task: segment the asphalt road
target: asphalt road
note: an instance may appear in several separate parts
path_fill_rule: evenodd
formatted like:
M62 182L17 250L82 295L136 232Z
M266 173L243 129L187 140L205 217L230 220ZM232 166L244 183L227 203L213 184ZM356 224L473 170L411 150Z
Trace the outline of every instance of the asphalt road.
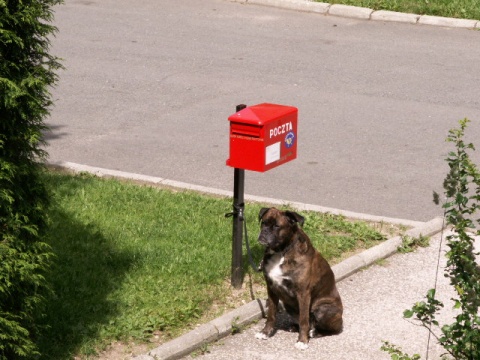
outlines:
M451 147L444 140L449 129L456 126L459 119L467 117L474 121L468 129L469 139L480 139L480 31L347 19L219 0L190 1L186 0L66 0L66 4L56 8L56 24L59 29L50 52L62 58L66 70L59 73L60 80L53 92L56 105L47 121L52 130L46 137L51 161L67 161L155 176L228 190L233 188L233 170L225 165L228 154L228 117L241 102L250 105L266 102L296 106L299 110L298 159L266 173L246 172L246 190L248 194L284 199L369 214L425 221L441 214L442 209L432 203L432 190L442 192L442 183L448 168L444 159Z

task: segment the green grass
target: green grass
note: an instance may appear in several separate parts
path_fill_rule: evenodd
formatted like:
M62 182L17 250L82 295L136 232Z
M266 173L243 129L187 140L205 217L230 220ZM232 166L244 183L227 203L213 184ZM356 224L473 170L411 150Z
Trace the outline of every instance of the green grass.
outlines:
M428 247L430 243L430 238L422 235L421 233L418 237L412 237L405 235L402 236L402 243L397 249L399 253L408 253L413 252L420 247Z
M343 4L369 8L375 10L387 10L399 12L449 17L480 20L480 0L330 0L321 0L317 2L325 2L333 4Z
M211 310L212 304L226 302L231 292L228 286L231 261L231 219L226 219L224 214L231 211L232 200L205 196L190 192L177 192L84 175L75 176L48 171L45 175L52 193L53 203L50 213L51 223L48 241L57 257L51 274L55 295L51 298L44 321L49 327L40 344L44 359L69 359L76 355L89 356L113 341L145 341L155 335L167 338L176 335L194 325ZM348 221L340 216L302 212L306 217L305 229L318 249L331 261L345 253L376 244L385 238L365 223ZM262 204L247 204L246 213L252 249L256 260L261 258L264 249L256 242L259 227L256 217ZM255 275L253 281L263 285L260 275ZM245 255L245 268L248 263Z

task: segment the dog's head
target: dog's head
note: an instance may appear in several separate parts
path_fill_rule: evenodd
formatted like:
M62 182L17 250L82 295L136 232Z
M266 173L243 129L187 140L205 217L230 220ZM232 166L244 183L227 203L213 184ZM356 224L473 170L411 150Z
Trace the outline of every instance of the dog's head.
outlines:
M295 212L287 211L281 211L275 208L262 208L259 213L259 219L261 222L261 229L258 240L264 246L275 251L280 251L289 245L293 239L295 233L298 229L297 222L302 226L304 222L304 218Z

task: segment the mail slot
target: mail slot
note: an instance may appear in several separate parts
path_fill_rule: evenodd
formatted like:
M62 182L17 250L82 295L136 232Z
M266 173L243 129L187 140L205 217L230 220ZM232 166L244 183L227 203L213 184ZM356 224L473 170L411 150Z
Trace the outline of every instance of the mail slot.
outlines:
M264 172L292 160L296 158L297 154L297 127L298 109L291 106L264 103L244 108L228 118L230 122L230 156L226 163L227 165L235 168Z

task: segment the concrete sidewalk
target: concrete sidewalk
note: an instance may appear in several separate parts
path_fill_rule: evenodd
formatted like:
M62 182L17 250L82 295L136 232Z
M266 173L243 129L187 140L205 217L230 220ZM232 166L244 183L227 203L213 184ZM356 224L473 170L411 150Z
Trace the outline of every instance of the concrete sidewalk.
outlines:
M417 353L425 359L428 341L428 331L402 318L403 311L412 307L415 302L423 300L428 290L434 287L437 270L437 261L440 254L440 266L438 274L437 298L444 302L445 308L437 319L443 324L452 322L453 310L449 299L455 295L443 273L445 265L445 238L449 232L436 234L431 240L430 246L408 254L397 254L381 262L340 281L338 285L345 307L344 320L344 331L339 335L321 338L312 339L306 352L293 348L298 334L279 330L275 336L266 341L255 339L255 334L265 325L263 319L245 330L240 334L231 335L216 343L202 348L208 352L194 359L207 360L257 359L262 360L298 359L306 360L313 359L343 360L362 359L391 359L388 354L380 350L383 341L388 341L399 346L410 355ZM430 359L438 359L445 353L432 336L428 355ZM159 352L152 351L146 359L165 359L174 357L165 357ZM443 236L442 250L439 248Z

